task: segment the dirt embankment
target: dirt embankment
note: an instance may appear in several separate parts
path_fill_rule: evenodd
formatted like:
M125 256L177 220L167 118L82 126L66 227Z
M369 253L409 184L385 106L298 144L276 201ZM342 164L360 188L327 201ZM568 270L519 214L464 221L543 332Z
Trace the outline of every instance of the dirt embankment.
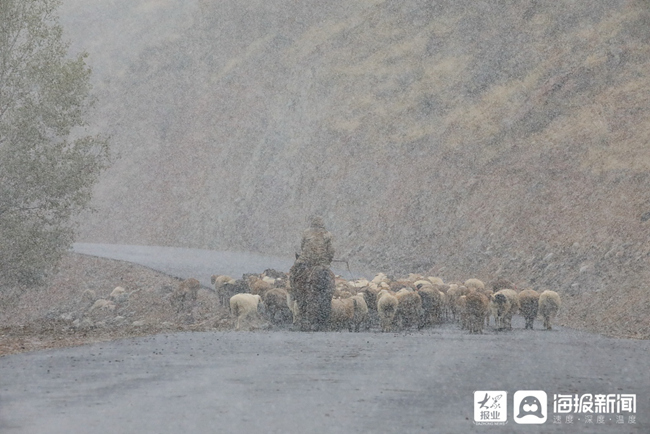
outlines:
M171 301L172 290L179 285L181 280L144 267L124 262L73 254L65 256L56 275L42 287L28 289L19 287L4 291L0 296L0 355L50 348L79 345L100 341L165 332L231 328L231 322L228 310L218 305L216 294L204 288L199 291L197 303L191 311L179 313ZM109 297L117 286L126 289L120 297Z
M558 317L558 324L569 327L614 337L643 339L650 339L650 292L645 289L638 288L614 287L600 292L579 294L572 296L564 296L563 305Z

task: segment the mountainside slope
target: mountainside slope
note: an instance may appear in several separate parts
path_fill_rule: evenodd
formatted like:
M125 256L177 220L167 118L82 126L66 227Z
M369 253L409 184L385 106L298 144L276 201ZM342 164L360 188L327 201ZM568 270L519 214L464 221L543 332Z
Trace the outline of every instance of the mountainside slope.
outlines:
M285 2L199 2L184 10L183 24L163 32L151 18L154 2L143 1L137 9L112 11L116 21L146 25L121 71L98 55L98 125L110 133L120 157L97 188L94 202L98 212L84 218L78 241L153 244L286 254L297 249L299 233L310 213L321 213L336 238L337 255L369 268L391 272L432 271L448 279L503 276L538 287L593 291L612 284L641 287L648 277L650 221L650 151L650 6L647 1L557 2L520 1L514 2L437 1ZM69 34L101 52L101 40L71 25ZM161 3L171 13L177 5L171 0Z

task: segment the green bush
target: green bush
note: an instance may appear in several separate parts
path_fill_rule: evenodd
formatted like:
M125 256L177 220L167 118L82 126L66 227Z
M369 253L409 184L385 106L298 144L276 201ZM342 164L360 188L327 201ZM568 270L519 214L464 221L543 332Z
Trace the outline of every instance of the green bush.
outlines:
M0 5L0 269L1 285L15 283L35 283L55 267L63 252L71 246L74 233L74 217L88 206L93 186L102 170L110 163L108 141L104 138L90 134L85 119L92 106L90 94L90 69L85 62L85 52L71 58L68 54L69 44L63 40L61 27L55 13L60 1L54 0L1 0Z

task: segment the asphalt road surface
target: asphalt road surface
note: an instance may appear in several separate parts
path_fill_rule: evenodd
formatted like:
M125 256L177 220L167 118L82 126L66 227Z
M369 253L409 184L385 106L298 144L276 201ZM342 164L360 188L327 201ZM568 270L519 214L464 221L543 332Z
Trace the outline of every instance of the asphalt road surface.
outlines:
M70 348L12 355L0 358L0 433L457 433L476 432L499 433L650 433L650 342L614 339L558 327L552 331L523 329L523 321L516 316L511 332L488 331L483 335L470 335L452 323L423 331L395 333L363 332L306 333L285 331L241 332L212 332L168 334ZM591 394L635 394L636 410L561 414L553 409L554 394L578 395ZM514 422L513 394L519 390L540 390L547 393L546 422L540 425L520 425ZM507 391L500 411L508 411L506 425L484 426L474 424L475 391Z

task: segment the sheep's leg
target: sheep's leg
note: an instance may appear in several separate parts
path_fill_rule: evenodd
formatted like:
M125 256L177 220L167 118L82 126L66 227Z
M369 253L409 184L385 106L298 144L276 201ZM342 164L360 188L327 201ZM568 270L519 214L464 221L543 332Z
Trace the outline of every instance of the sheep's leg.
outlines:
M534 322L534 318L533 317L529 317L528 319L527 317L526 328L532 329L534 328L533 326Z

